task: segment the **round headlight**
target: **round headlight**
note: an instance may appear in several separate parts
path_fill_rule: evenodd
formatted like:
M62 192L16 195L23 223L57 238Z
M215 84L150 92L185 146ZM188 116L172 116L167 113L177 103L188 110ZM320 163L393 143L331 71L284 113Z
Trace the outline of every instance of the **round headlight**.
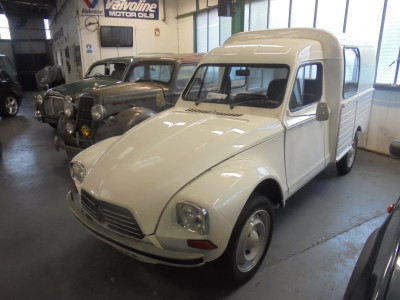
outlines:
M70 169L70 173L72 178L73 179L81 183L82 183L86 175L86 171L84 165L79 162L71 162L69 165Z
M66 102L71 103L72 101L72 97L68 95L67 94L64 98Z
M91 111L92 119L95 121L100 121L105 117L106 113L106 110L103 105L97 104L93 106Z
M75 129L75 127L73 123L67 123L65 126L65 130L68 134L72 135L74 133Z
M71 117L73 114L74 110L73 105L69 102L64 101L64 113L67 117Z
M43 104L43 97L40 95L36 95L35 98L35 104L39 106Z
M207 232L207 211L200 207L191 203L185 202L180 202L176 204L176 215L178 224L180 225L189 231L198 233L204 236Z

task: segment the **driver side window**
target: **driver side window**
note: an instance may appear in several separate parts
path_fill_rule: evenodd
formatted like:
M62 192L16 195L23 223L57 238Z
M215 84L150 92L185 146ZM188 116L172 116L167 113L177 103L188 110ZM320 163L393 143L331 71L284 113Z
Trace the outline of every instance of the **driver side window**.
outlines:
M297 111L301 109L306 106L310 105L317 102L321 99L322 93L322 65L318 63L302 65L298 70L296 78L290 100L289 104L289 108L291 112Z

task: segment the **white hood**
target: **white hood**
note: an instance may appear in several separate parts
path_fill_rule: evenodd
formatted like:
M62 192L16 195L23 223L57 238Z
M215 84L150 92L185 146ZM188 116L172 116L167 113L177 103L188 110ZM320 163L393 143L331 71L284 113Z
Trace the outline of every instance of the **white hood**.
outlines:
M231 116L209 113L188 111L183 108L173 108L151 118L136 126L121 137L93 166L89 171L83 183L83 188L98 199L128 208L134 213L136 219L144 234L149 234L153 233L161 213L172 196L191 180L205 171L238 153L271 138L283 130L278 120L265 117L251 115Z

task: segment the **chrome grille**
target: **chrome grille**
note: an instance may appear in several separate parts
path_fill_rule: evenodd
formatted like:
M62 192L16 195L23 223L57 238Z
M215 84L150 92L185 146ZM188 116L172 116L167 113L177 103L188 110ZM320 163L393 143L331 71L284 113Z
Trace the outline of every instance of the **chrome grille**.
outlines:
M44 104L45 114L47 115L56 116L60 116L60 114L64 109L63 98L61 97L49 96L44 98Z
M81 204L84 210L90 217L94 219L104 227L108 229L124 236L132 237L138 239L142 239L144 235L139 227L139 226L130 211L125 208L105 202L96 199L86 192L87 191L82 190L81 197Z
M92 119L91 114L91 110L94 104L94 98L82 96L79 100L79 105L77 117L77 122L76 126L79 130L83 125L89 126L87 127L91 128Z

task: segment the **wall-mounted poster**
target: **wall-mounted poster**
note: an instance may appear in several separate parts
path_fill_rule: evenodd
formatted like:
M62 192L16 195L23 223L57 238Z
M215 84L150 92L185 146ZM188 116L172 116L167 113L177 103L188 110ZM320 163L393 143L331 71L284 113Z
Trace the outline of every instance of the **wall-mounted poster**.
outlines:
M159 0L104 0L104 11L105 17L122 18L140 19L153 20L159 20Z

